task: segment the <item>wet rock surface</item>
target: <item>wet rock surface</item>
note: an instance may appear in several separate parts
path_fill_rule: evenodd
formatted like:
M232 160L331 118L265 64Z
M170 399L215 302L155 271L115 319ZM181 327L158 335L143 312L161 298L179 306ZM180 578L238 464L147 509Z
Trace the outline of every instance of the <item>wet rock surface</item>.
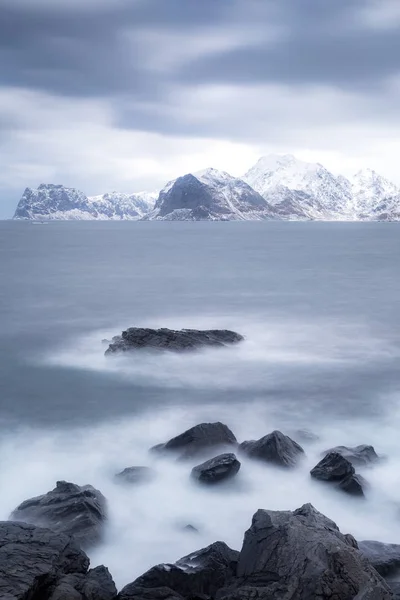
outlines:
M199 330L191 329L173 330L166 328L157 329L141 328L132 327L122 332L121 336L115 336L106 351L106 355L120 352L124 352L141 349L160 350L164 350L178 352L190 351L203 348L212 347L222 347L236 344L244 339L240 334L229 330Z
M354 467L360 466L364 466L371 465L379 461L380 458L375 451L374 447L370 445L360 445L355 447L339 446L330 449L325 451L324 454L325 456L331 453L335 453L339 454L348 460Z
M238 473L241 465L233 453L226 453L215 457L193 468L191 474L192 479L194 479L204 484L211 485L231 479Z
M63 481L58 481L55 488L46 494L22 502L13 512L10 519L49 528L54 532L69 535L83 548L87 548L97 544L101 541L106 517L106 500L100 491L89 485L81 486Z
M163 454L174 453L183 459L190 458L204 454L217 448L237 446L237 441L235 436L231 430L224 424L219 421L214 423L201 423L191 428L163 444L159 444L151 449L153 452Z
M336 452L330 452L312 469L310 473L313 478L324 481L339 482L355 474L355 470L352 464L340 454Z
M256 441L255 440L242 442L239 446L239 450L248 457L283 467L293 467L297 464L299 460L304 454L303 448L296 442L279 431L274 431Z

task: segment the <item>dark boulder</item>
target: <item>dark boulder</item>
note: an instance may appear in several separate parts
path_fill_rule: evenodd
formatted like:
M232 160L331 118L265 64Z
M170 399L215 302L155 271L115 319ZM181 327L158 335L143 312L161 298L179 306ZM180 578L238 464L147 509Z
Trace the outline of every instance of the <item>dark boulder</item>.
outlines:
M392 596L389 587L364 556L350 544L334 523L308 504L293 512L258 510L253 518L251 528L246 532L237 568L237 577L227 586L218 592L218 599L299 600L321 600L325 599L346 600L389 600Z
M182 458L189 458L194 457L208 451L227 446L237 445L236 437L228 427L220 422L213 423L201 423L191 428L163 444L159 444L151 449L154 452L162 453L167 452L175 452Z
M202 483L209 484L215 484L233 477L237 474L241 466L235 455L232 453L226 453L220 455L194 467L191 473L191 477Z
M341 481L355 474L355 470L351 463L339 453L331 452L324 457L310 472L311 476L314 478L325 481Z
M116 482L126 484L136 484L148 482L154 478L155 474L151 468L143 466L136 466L134 467L128 467L119 473L116 474L115 477Z
M353 474L348 476L339 483L339 488L343 491L351 495L356 496L365 496L364 492L368 485L365 479L361 476L357 474Z
M72 536L81 547L86 548L98 543L102 537L104 523L106 519L106 501L102 493L89 485L81 486L63 481L59 481L54 489L46 494L25 501L16 508L9 519L16 521L20 521L50 528L55 532Z
M359 549L362 553L370 562L379 573L383 576L393 575L400 570L400 545L396 544L391 544L368 540L358 542Z
M137 587L132 587L132 584L122 589L118 595L117 600L184 600L182 596L174 591L167 587L151 588L150 589Z
M24 523L0 522L0 597L4 600L49 600L51 592L61 579L68 574L76 574L83 577L86 573L89 565L89 560L85 553L76 545L70 537L65 535Z
M59 582L48 600L114 600L117 595L117 590L114 582L107 568L102 565L88 571L87 575L75 574L65 575Z
M273 431L273 432L256 441L248 441L242 442L239 446L239 450L248 457L256 459L283 467L292 467L296 465L300 457L304 456L304 451L302 447L290 438L279 431Z
M158 329L140 328L133 327L126 330L119 336L115 336L106 351L106 355L121 352L125 352L140 349L165 350L177 352L188 351L209 347L222 347L238 343L244 339L241 335L235 332L227 330L197 330L191 329L173 330L165 328Z
M325 456L330 453L337 453L345 458L355 466L365 466L370 465L379 461L380 459L376 453L374 447L370 445L360 445L355 447L338 446L328 450L323 453L324 457Z
M119 600L129 600L143 598L175 598L181 596L185 598L195 598L201 595L214 597L217 591L231 581L235 574L239 553L232 550L223 542L216 542L205 548L189 555L181 559L174 564L161 564L152 568L132 583L123 588L118 597ZM168 589L173 592L170 596L160 596L160 591ZM155 592L153 597L150 593L146 596L140 594L144 589Z

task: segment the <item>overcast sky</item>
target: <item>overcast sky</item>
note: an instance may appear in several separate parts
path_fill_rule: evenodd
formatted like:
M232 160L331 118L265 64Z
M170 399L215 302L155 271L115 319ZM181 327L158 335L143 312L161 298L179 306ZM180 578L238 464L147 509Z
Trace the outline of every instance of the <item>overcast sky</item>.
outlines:
M76 187L90 195L112 191L154 190L178 175L212 166L240 176L264 153L292 153L306 160L318 161L334 171L349 175L365 165L400 183L400 0L0 0L0 217L10 217L25 187L47 182Z

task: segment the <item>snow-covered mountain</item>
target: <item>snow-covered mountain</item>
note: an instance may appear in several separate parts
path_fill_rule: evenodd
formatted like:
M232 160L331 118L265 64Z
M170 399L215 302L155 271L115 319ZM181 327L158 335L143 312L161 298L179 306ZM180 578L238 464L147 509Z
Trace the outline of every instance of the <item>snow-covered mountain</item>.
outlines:
M260 194L251 188L247 183L224 172L211 168L192 174L187 174L168 183L161 191L157 200L154 211L149 214L145 219L170 220L259 220L269 218L274 218L275 211L263 198Z
M289 198L295 205L298 212L302 213L303 203L306 199L305 216L318 219L330 219L345 218L351 207L352 199L351 184L342 176L336 177L319 163L310 163L299 160L291 155L270 155L262 157L242 178L269 202L275 205L281 202L287 202ZM288 196L287 190L303 193L297 198Z
M227 173L211 168L179 177L169 182L159 193L146 193L125 194L114 192L100 196L88 197L78 190L60 185L42 184L36 189L26 188L13 217L17 219L48 220L96 219L103 220L141 219L150 220L250 220L274 219L287 220L400 220L400 188L370 169L360 171L349 179L341 175L335 175L320 164L301 161L290 155L270 155L262 157L242 178L233 177Z
M61 185L47 184L42 184L36 189L26 188L22 197L17 206L14 217L16 219L43 220L104 220L139 219L153 208L156 194L150 194L146 192L134 194L121 194L115 192L101 196L88 197L82 192L73 188L68 188Z

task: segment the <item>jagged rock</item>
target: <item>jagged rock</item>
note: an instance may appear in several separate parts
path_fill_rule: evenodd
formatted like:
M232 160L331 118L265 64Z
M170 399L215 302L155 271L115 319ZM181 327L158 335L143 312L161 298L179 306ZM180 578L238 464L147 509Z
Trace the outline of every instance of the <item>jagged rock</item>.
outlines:
M0 599L5 600L47 600L50 596L50 592L65 575L76 574L80 577L85 577L89 564L89 560L85 553L76 545L70 537L65 535L24 523L0 522Z
M239 471L241 464L233 453L226 453L217 456L193 468L190 476L202 483L209 484L214 484L234 477Z
M351 495L356 496L364 496L364 492L368 485L365 479L361 475L353 474L348 476L339 483L339 488L343 491Z
M89 485L81 486L63 481L58 481L55 488L47 494L26 500L15 509L10 518L15 521L20 521L50 528L57 533L70 535L81 547L86 548L98 543L102 537L103 527L106 517L106 501L102 493Z
M226 446L236 446L237 442L236 438L231 430L224 424L219 421L214 423L201 423L191 428L163 444L159 444L151 449L154 452L162 453L167 452L175 452L182 458L191 458L199 455L207 451Z
M190 533L199 533L199 531L197 528L190 524L188 524L181 529L184 531Z
M304 455L304 451L301 446L290 438L279 431L273 431L273 432L256 441L255 440L242 442L239 446L240 451L249 457L284 467L292 467L296 465L300 457Z
M140 349L163 350L178 352L191 351L207 347L222 347L238 343L244 339L241 335L235 332L227 330L194 330L190 329L174 330L166 328L157 329L141 328L132 327L122 332L121 336L114 337L105 354L110 354Z
M313 478L326 481L341 481L355 474L355 470L351 463L339 453L331 452L324 457L311 471L310 473Z
M49 599L50 600L114 600L117 595L117 590L111 575L106 567L102 565L88 571L87 575L75 574L67 575L60 580Z
M188 555L173 564L161 564L152 568L132 583L127 585L119 594L118 600L135 600L141 598L171 598L167 595L160 596L160 590L172 590L171 597L175 598L181 596L185 598L195 598L201 595L214 597L217 591L232 580L235 575L239 553L230 549L224 542L215 542L206 548ZM154 595L140 595L145 589L154 591Z
M276 511L258 510L254 515L250 529L246 532L238 563L237 576L230 584L218 592L218 599L241 600L322 600L326 599L345 600L389 600L392 596L389 587L364 556L348 542L345 536L341 534L335 523L317 511L313 506L308 504L294 511Z
M394 581L388 580L387 583L393 593L393 600L400 600L400 581Z
M355 466L364 466L372 464L379 461L379 457L376 453L374 447L370 445L360 445L352 448L344 446L338 446L328 450L323 453L325 457L328 453L336 453L340 454L349 461Z
M133 467L128 467L119 473L115 474L115 480L119 483L131 484L135 484L142 483L150 481L154 478L155 473L151 468L144 466L137 466Z
M383 543L378 541L366 540L358 542L358 546L363 555L367 558L377 571L383 576L393 575L398 571L400 571L400 545Z
M182 596L174 591L167 587L151 588L149 589L137 587L130 587L128 584L118 595L117 600L184 600Z

